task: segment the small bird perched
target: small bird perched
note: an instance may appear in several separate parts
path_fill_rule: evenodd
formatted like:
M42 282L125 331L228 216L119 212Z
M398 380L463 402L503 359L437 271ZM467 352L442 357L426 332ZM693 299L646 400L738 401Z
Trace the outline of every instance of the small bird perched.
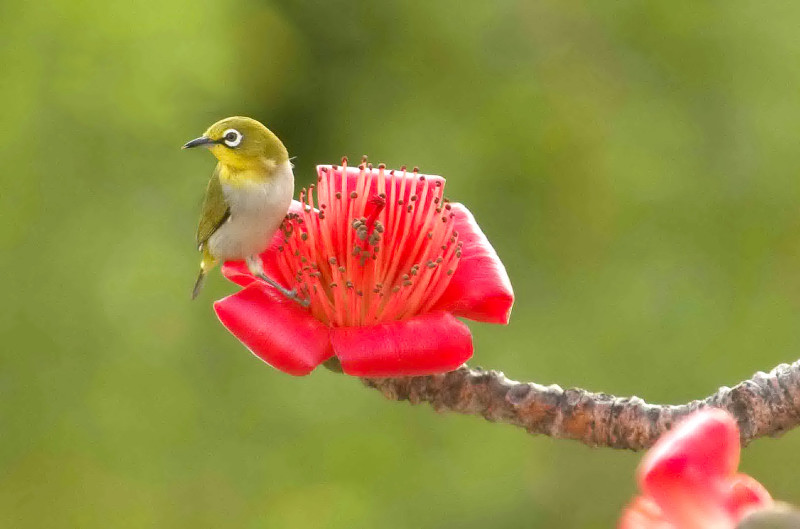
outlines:
M267 248L286 215L294 192L294 177L287 150L279 138L262 124L252 118L235 116L223 119L210 126L202 136L186 143L182 148L205 147L219 160L207 188L197 232L198 250L202 252L200 271L193 290L192 300L198 295L206 275L219 261L244 259L251 273L273 286L289 298L307 306L308 301L298 297L296 291L289 291L265 275L259 254Z

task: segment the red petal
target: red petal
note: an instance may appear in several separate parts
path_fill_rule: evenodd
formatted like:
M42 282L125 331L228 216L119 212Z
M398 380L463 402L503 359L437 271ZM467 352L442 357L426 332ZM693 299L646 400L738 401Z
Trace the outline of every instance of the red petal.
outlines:
M335 192L336 191L348 193L356 189L358 180L361 170L356 166L347 166L346 171L345 180L346 190L342 191L342 184L341 180L342 166L318 165L317 168L318 176L323 179L324 173L331 175ZM431 182L444 184L445 180L443 177L436 175L430 175L408 171L394 170L395 180L398 186L401 179L414 183L413 187L407 187L406 194L409 195L421 189L422 185L419 181L419 177L423 177ZM371 171L373 178L368 189L368 193L372 194L377 193L377 178L375 178L379 173L379 168L372 168ZM434 193L434 186L430 186L430 193ZM389 174L390 170L386 169L385 174ZM370 170L366 169L367 175Z
M638 496L625 509L618 525L618 529L674 529L674 526L665 520L662 512L656 503L649 498L642 496Z
M734 515L735 519L739 520L754 510L768 506L773 503L772 498L766 488L753 478L744 474L736 474L730 481L731 490L726 503L727 510Z
M448 313L439 312L423 314L407 320L384 323L372 326L335 328L331 330L331 341L336 355L341 362L344 372L351 375L376 377L425 375L450 371L458 367L471 357L473 351L471 335L467 326Z
M293 375L305 375L333 355L329 335L329 329L294 302L285 298L270 287L263 286L257 282L239 292L215 302L214 308L222 324L257 356L277 369Z
M505 268L488 240L478 225L470 211L463 205L454 203L450 212L455 213L455 229L459 234L459 241L463 242L461 259L448 287L436 304L433 310L444 310L469 319L485 322L507 324L514 300L513 290Z
M224 277L233 282L243 287L246 287L256 279L251 275L245 261L228 261L223 264L221 271Z

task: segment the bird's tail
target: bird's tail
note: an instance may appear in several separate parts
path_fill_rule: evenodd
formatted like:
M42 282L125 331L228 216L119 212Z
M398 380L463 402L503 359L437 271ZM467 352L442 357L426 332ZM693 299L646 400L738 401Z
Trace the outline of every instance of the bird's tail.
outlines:
M200 271L197 277L192 293L192 299L194 300L199 294L203 286L205 278L209 270L210 270L217 264L217 260L203 247L203 258L200 267Z
M202 267L196 279L192 293L192 300L196 299L203 287L207 273Z

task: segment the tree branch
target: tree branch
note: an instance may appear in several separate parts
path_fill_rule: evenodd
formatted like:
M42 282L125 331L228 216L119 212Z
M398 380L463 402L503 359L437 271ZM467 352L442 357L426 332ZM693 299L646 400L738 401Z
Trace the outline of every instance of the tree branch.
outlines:
M638 397L617 397L602 393L592 393L582 389L563 389L556 385L545 386L534 383L523 383L510 380L501 372L469 368L465 365L452 372L440 375L396 378L363 378L364 385L378 390L390 400L407 400L412 404L427 402L436 410L479 415L492 422L501 422L521 427L533 434L543 434L555 438L577 440L590 446L603 446L621 449L641 450L650 446L678 419L698 409L711 406L727 410L738 420L743 444L763 436L778 436L800 424L800 360L790 365L781 363L769 373L761 372L731 388L723 387L707 398L676 406L648 404Z

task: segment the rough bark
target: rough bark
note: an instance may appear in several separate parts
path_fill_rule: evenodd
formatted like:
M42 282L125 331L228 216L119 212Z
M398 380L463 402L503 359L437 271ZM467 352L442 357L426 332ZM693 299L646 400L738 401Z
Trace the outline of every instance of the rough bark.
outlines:
M427 402L436 410L479 415L492 422L500 422L522 427L530 433L565 439L574 439L590 446L602 446L620 449L642 450L648 447L678 419L700 408L711 406L727 410L738 419L743 444L763 436L777 436L800 424L800 360L790 365L782 363L768 373L761 372L731 388L723 387L707 398L680 405L651 405L637 397L620 397L578 389L563 389L556 385L544 386L539 384L518 382L506 378L502 372L474 369L464 366L450 373L430 376L395 378L363 378L364 385L378 390L387 398L400 401L407 400L412 404Z

